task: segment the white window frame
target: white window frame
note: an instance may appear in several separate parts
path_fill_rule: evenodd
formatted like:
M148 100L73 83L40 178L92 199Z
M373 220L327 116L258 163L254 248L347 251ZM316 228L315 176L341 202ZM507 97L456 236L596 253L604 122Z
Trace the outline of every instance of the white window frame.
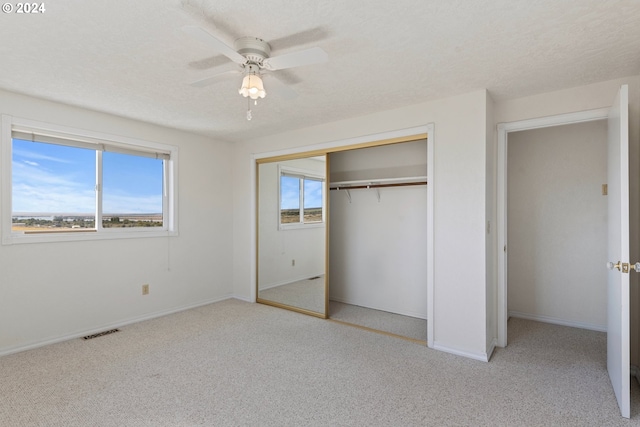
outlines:
M0 186L2 206L0 211L2 238L2 245L33 243L131 238L178 236L177 201L177 187L178 147L171 145L57 125L2 114L2 123L0 138L0 164L2 168L0 175ZM100 159L104 150L137 155L157 153L164 158L163 185L163 226L161 227L102 228L102 197L96 197L96 231L88 232L30 233L28 234L12 232L12 141L14 132L31 133L38 135L43 135L51 139L63 139L69 141L69 146L82 147L94 149ZM102 162L97 161L97 167L101 168ZM101 171L97 169L96 174L101 177ZM102 191L100 181L97 191Z
M326 180L324 176L320 174L301 169L280 165L278 168L278 228L281 230L285 230L305 228L324 227L325 225L326 211ZM301 221L296 223L281 223L282 190L281 185L281 179L283 175L299 177L303 180L307 178L311 180L321 181L323 194L322 199L322 222L310 222L306 223L302 221L304 214L304 199L303 197L304 189L302 184L299 190L300 194L300 217Z

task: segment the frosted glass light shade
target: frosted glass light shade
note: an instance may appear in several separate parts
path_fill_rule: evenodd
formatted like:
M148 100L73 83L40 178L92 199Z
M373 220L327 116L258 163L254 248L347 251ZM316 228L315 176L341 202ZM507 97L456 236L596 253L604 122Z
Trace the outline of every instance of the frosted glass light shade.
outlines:
M239 93L245 97L249 97L252 99L263 98L267 95L264 89L262 80L259 75L255 74L247 74L243 79L242 86L239 90Z

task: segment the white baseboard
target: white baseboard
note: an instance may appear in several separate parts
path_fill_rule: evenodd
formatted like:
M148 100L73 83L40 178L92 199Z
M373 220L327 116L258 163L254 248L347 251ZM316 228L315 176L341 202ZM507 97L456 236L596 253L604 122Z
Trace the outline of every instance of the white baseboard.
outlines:
M557 318L549 316L539 315L519 312L517 311L509 311L507 316L512 317L519 318L541 322L584 329L596 331L601 332L607 332L606 326L596 325L584 322L575 321Z
M234 294L231 298L239 300L250 303L255 303L256 301L251 299L250 297L247 297Z
M107 330L119 328L128 325L164 316L183 311L218 302L229 299L234 298L231 294L226 296L219 297L169 309L150 313L116 322L89 329L49 338L42 340L35 341L22 345L12 347L0 348L0 357L57 343L98 333Z
M477 353L458 349L443 345L437 342L434 342L433 349L460 356L484 362L488 362L490 357L491 353Z
M361 302L357 301L350 300L347 298L335 298L330 295L330 301L334 301L346 304L354 305L358 306L392 313L425 320L427 319L427 313L420 313L412 311L386 307L380 307L362 304Z

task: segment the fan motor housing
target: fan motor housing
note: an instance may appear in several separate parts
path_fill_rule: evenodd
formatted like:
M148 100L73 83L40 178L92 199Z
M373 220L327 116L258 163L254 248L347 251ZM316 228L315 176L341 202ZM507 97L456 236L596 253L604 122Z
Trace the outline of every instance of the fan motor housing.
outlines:
M264 40L254 37L243 37L235 40L235 47L236 51L245 57L250 63L252 62L261 65L263 60L269 57L271 50L270 45Z

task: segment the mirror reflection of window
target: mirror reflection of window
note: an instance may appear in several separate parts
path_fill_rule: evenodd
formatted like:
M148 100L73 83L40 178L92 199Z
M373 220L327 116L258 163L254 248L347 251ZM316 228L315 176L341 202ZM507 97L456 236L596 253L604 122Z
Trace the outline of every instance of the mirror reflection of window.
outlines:
M280 182L280 195L281 199L280 208L280 224L299 223L300 221L300 183L301 179L294 176L281 175Z
M307 170L287 167L281 164L279 168L280 172L279 185L280 213L280 228L296 225L322 223L324 220L324 206L325 178L314 168Z
M303 188L304 211L303 218L303 223L317 223L323 221L323 181L318 179L309 178L305 178Z
M266 159L258 161L258 301L315 315L319 317L326 317L326 285L325 281L326 259L326 229L325 224L326 188L326 163L325 156L312 157L270 162Z

